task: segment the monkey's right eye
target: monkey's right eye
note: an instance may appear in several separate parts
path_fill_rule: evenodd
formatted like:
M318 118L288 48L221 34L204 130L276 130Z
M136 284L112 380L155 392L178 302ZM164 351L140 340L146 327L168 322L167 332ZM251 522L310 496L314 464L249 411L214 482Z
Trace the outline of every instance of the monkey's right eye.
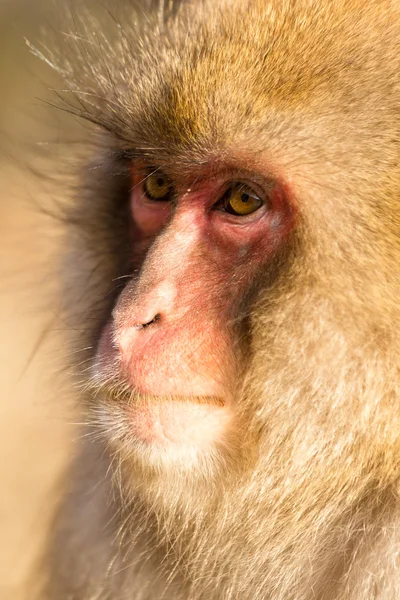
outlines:
M169 180L165 175L160 172L154 172L147 176L144 182L144 190L146 194L151 200L158 201L169 201L172 188L171 184Z

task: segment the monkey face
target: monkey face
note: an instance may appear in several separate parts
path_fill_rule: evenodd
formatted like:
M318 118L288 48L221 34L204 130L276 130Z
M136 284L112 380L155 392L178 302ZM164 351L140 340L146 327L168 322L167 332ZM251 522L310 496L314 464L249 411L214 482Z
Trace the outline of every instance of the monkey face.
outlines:
M306 426L318 436L321 427L341 420L328 417L335 406L346 407L343 381L349 381L348 390L364 386L348 367L370 336L367 330L384 331L393 305L375 290L396 286L386 257L370 275L379 255L392 256L394 214L384 210L389 195L398 196L390 174L397 155L392 136L370 136L376 122L381 131L389 131L397 110L395 87L388 92L377 86L377 73L382 80L397 77L388 56L387 71L370 69L358 51L361 43L367 56L376 56L370 36L353 39L353 22L322 8L310 13L307 3L296 8L260 3L249 3L249 11L235 7L191 26L193 37L186 35L184 16L167 30L172 43L127 49L121 40L103 50L117 66L109 73L98 58L93 69L88 66L96 45L85 44L79 67L64 66L82 92L75 112L107 131L97 185L87 193L90 216L79 244L86 243L86 254L96 255L97 267L88 259L90 282L103 272L95 298L107 297L117 278L125 284L101 316L99 336L95 337L90 380L92 415L98 422L107 440L144 466L163 468L168 464L192 469L202 457L210 457L209 465L239 446L250 430L258 455L262 437L265 457ZM104 207L115 204L117 195L104 156L115 163L111 174L122 172L124 212L114 228ZM347 47L338 42L330 20L346 28ZM288 18L294 21L295 35L283 35ZM104 276L104 264L114 259L114 266ZM123 239L115 258L109 249ZM301 23L306 23L310 36L304 36ZM121 55L131 58L121 66ZM372 102L371 88L379 99ZM263 473L269 469L264 457Z
M93 367L93 386L101 390L105 410L119 410L122 419L124 443L157 462L172 458L188 465L186 454L215 453L215 445L229 445L231 430L237 428L235 402L242 387L250 352L245 322L251 304L250 298L260 271L282 245L292 227L294 211L281 184L271 179L262 178L221 165L212 169L203 166L201 173L192 174L183 181L169 177L164 170L133 160L129 207L130 251L132 259L139 267L117 299L110 316L102 331Z

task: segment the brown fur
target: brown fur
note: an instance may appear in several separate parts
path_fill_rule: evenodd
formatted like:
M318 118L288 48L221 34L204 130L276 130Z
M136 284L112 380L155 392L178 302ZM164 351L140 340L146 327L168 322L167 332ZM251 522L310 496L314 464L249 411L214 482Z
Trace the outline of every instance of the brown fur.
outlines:
M136 31L133 17L121 19L122 27L106 39L91 22L55 61L79 100L68 102L68 108L107 132L98 138L104 149L96 154L96 167L85 180L69 218L76 226L70 234L68 271L79 283L66 282L65 304L72 323L71 307L82 306L77 321L90 331L82 346L93 345L114 300L109 294L115 277L126 273L123 199L128 182L129 155L147 158L184 183L206 164L224 162L270 173L284 173L294 192L298 215L296 230L285 249L261 276L249 326L252 360L236 403L238 436L195 472L142 469L110 442L120 426L117 407L106 422L100 403L87 392L91 435L85 440L65 485L69 488L53 533L47 565L50 573L42 598L53 600L253 600L395 600L400 594L399 476L400 472L399 360L400 290L400 64L400 11L397 3L386 0L257 0L209 7L184 6L172 16L158 13Z

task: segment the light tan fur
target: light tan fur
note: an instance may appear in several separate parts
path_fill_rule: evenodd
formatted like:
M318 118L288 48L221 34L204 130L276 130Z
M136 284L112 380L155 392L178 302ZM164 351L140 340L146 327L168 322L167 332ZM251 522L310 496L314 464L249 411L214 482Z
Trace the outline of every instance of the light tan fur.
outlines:
M205 166L222 160L256 170L283 174L293 190L298 215L295 231L284 250L260 277L259 290L250 315L251 363L236 399L237 436L193 473L182 469L144 468L109 441L118 436L119 412L105 418L100 401L85 392L90 430L66 481L67 493L55 525L46 564L49 573L42 600L395 600L400 597L400 523L399 500L400 450L399 370L400 362L400 7L389 0L257 0L199 7L194 3L143 19L129 12L107 37L88 20L74 42L69 36L62 56L49 59L66 78L79 101L67 107L108 132L98 137L103 149L94 158L97 168L85 179L72 210L68 269L75 282L66 284L66 311L81 306L77 322L91 333L75 342L84 347L95 344L99 329L112 305L113 278L123 273L123 208L114 209L121 174L112 168L112 154L132 149L139 157L158 164L184 185Z

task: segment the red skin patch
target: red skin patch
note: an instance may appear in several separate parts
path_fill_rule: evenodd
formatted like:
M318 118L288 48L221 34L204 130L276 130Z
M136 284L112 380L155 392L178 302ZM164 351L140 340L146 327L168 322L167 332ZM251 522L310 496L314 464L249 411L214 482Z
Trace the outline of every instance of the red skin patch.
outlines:
M243 294L252 284L259 271L286 240L294 221L293 210L283 186L275 182L269 184L266 192L258 184L253 188L265 202L259 209L243 218L224 211L219 202L230 183L241 179L214 176L192 188L176 194L173 202L151 200L144 191L144 173L134 172L130 202L132 221L132 256L143 255L143 261L139 278L129 283L117 301L111 320L103 332L98 351L97 368L108 377L116 368L139 394L168 398L168 402L132 411L134 434L145 440L187 439L194 436L193 423L209 421L210 430L219 435L220 428L215 426L215 418L226 424L226 411L229 405L230 385L235 378L241 365L240 350L235 350L232 328ZM217 403L196 403L195 397L214 397L224 400L225 410ZM174 397L192 398L193 402L172 402ZM208 438L207 427L200 428L204 439Z

